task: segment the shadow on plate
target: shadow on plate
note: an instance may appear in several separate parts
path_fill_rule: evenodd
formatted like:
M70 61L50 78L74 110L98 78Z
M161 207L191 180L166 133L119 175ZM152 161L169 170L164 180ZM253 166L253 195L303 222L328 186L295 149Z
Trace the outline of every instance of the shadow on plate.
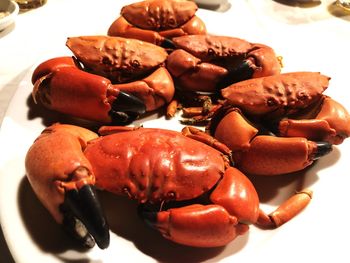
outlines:
M209 10L223 13L229 11L231 7L231 3L227 2L223 2L222 4L215 5L203 4L197 3L198 7L200 8Z
M146 224L141 220L137 214L137 204L134 202L124 197L118 196L105 192L101 192L99 196L102 203L105 208L107 218L110 225L111 231L117 235L133 242L136 248L144 253L160 262L201 262L217 256L223 251L225 247L211 248L197 248L180 245L168 240L164 238L156 231L146 226ZM231 255L236 253L243 248L247 241L248 237L246 235L232 242L234 246L230 252Z
M0 31L0 39L7 36L9 34L15 29L15 23L13 23L4 29Z
M10 251L9 250L5 240L3 232L1 226L0 228L0 248L1 262L11 263L15 263L15 262L12 256Z
M102 124L97 122L86 120L58 112L48 109L41 105L35 103L31 95L29 95L26 102L29 109L27 116L28 120L32 120L38 118L42 118L42 124L47 127L55 123L70 124L79 126L84 127L91 130L96 132L101 125L109 125L107 124ZM145 114L140 118L134 121L133 125L137 126L151 119L159 118L165 115L165 109L161 109L156 112L149 112ZM120 124L108 124L111 125L122 125Z
M49 213L40 202L34 193L25 175L20 183L18 195L19 209L24 223L33 240L39 247L43 251L55 254L61 253L70 249L74 249L80 251L84 251L76 241L70 239L61 228L53 219Z

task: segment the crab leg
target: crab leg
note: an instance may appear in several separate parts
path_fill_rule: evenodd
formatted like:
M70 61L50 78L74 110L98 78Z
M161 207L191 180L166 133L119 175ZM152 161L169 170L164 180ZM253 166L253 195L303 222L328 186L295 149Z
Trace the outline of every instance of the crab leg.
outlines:
M129 23L125 18L121 16L112 23L108 30L107 34L110 36L117 36L124 37L133 38L145 41L152 43L156 45L160 45L163 43L164 39L158 32L151 30L142 29L134 26Z
M160 31L159 34L167 39L172 39L172 38L181 36L186 35L197 35L206 34L206 27L202 20L198 17L197 16L193 16L189 21L183 24L177 28Z
M297 116L297 119L291 118L283 119L279 124L279 131L280 135L285 137L296 136L304 137L313 140L326 141L333 144L339 144L343 142L343 140L350 136L350 116L347 110L339 103L329 97L325 96L314 106L307 108L308 115Z
M211 196L211 201L216 204L218 204L225 208L231 215L236 215L240 222L251 223L267 228L276 228L289 221L302 211L309 203L312 197L312 191L306 189L295 194L285 201L274 211L268 215L263 210L258 208L259 202L257 194L254 187L250 182L248 178L237 169L230 167L225 173L223 178L214 190ZM249 188L248 195L242 194Z
M203 205L195 204L179 208L173 208L166 211L158 212L142 212L141 216L147 224L161 232L162 236L175 242L189 246L200 247L215 247L225 245L234 239L239 235L244 234L249 228L244 224L240 224L235 216L231 216L224 208L218 205Z
M246 151L233 153L233 159L235 160L236 166L245 173L259 175L276 175L289 173L301 170L312 164L314 161L327 154L332 150L332 145L325 142L313 142L301 137L288 138L268 136L256 136L250 143L250 148Z
M191 34L203 34L206 32L206 28L203 22L199 18L195 16L188 21L188 22L177 28L169 29L168 30L156 31L148 29L139 28L134 26L128 22L125 18L121 16L113 22L108 31L108 36L116 36L129 38L133 38L152 43L153 44L162 46L167 47L167 41L175 37Z
M233 159L235 166L245 173L259 175L276 175L294 172L301 170L312 164L314 161L327 154L332 150L332 145L326 142L318 142L308 141L307 139L298 137L292 138L287 138L262 135L255 136L258 131L247 123L243 123L242 130L232 129L225 129L223 137L219 132L214 135L215 139L207 133L193 127L185 130L184 134L189 137L202 141L218 149L223 149L226 144L231 151L230 154ZM231 118L235 114L234 118L242 118L234 111L224 117ZM237 125L237 122L230 119L229 125L232 123ZM226 121L224 118L220 125L224 125ZM218 126L217 131L224 131ZM250 130L250 133L245 131Z
M293 218L303 210L310 202L312 198L312 191L308 190L309 189L305 189L299 192L298 192L292 196L279 206L276 210L271 213L267 215L265 212L260 209L259 216L258 220L256 224L262 227L267 228L274 228L278 227L287 222Z
M28 179L39 199L48 210L56 222L63 225L65 229L88 247L92 247L95 241L100 248L106 248L109 244L109 228L94 189L95 179L90 163L85 157L82 152L86 142L98 137L95 133L85 129L68 125L54 125L45 130L32 146L28 152L25 162Z

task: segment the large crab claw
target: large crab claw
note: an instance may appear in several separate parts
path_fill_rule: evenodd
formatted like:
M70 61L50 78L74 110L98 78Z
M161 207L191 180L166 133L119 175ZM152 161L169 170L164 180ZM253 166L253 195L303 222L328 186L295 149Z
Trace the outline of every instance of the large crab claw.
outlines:
M206 28L202 20L194 15L198 8L194 2L188 1L160 0L149 0L135 3L123 7L121 11L121 16L114 21L108 30L108 35L139 39L145 41L158 45L163 45L167 43L167 39L188 34L202 34L206 33Z
M280 136L291 137L299 136L307 138L310 140L320 141L321 140L326 141L332 144L341 144L346 138L350 136L350 116L347 110L339 103L333 99L327 96L323 96L318 102L311 105L300 113L291 117L283 119L279 122L278 128Z
M95 133L80 127L73 128L63 125L54 125L45 130L32 146L28 152L25 162L26 166L27 176L38 198L51 214L56 222L63 225L68 232L77 238L88 247L92 247L95 241L100 248L106 248L109 244L109 228L94 190L95 178L89 162L82 153L82 149L85 147L87 142L97 137ZM67 146L70 150L66 152Z
M117 123L127 123L133 120L145 112L146 107L143 101L129 93L120 90L107 79L103 77L81 70L74 64L74 60L70 57L58 57L44 62L37 67L33 74L32 80L34 84L32 95L35 103L39 102L47 108L77 117L104 123L116 122Z

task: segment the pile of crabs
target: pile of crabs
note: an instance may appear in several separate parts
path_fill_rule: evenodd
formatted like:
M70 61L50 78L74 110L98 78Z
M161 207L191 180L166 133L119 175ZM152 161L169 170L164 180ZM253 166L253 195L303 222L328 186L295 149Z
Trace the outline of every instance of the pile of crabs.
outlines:
M34 101L49 109L102 124L97 132L70 124L55 124L45 129L28 151L26 162L27 177L37 196L56 221L87 246L92 247L96 243L101 249L109 246L109 228L94 187L136 200L139 204L138 213L143 220L166 238L178 243L190 246L207 247L223 246L246 232L252 223L267 228L277 227L290 220L309 203L312 193L308 190L299 191L269 215L259 209L259 198L253 185L246 175L279 175L302 170L332 150L332 144L340 144L350 133L350 116L342 105L323 93L328 86L330 78L317 72L301 72L281 73L281 60L269 46L233 37L209 35L202 20L195 15L197 8L195 2L176 0L148 0L123 7L119 18L112 23L106 36L91 36L69 37L66 44L75 56L53 58L42 63L35 70L32 77ZM171 118L176 114L182 114L182 122L188 125L181 131L136 127L128 124L147 113L156 111Z

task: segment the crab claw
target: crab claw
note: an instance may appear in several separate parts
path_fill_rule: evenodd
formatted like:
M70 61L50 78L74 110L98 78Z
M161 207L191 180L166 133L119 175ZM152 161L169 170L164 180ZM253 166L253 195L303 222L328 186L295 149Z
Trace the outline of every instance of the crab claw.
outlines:
M145 113L146 111L146 106L143 101L138 98L137 97L122 91L119 91L118 98L111 105L110 116L111 114L112 121L114 124L119 123L126 123L131 122L137 118L139 116Z
M252 63L247 60L243 60L237 67L231 68L229 69L227 75L220 80L218 84L218 87L222 88L230 85L237 82L252 78L254 74L254 70L251 64Z
M98 199L93 185L85 185L79 189L66 190L64 203L60 205L60 209L64 216L63 221L63 228L71 235L80 241L85 246L91 248L96 244L102 249L103 249L108 247L110 238L109 235L109 227Z
M25 162L27 177L34 191L38 198L51 214L57 223L63 225L64 228L86 246L93 247L95 243L101 248L106 248L109 244L109 228L101 207L98 200L94 189L95 177L92 171L91 165L84 155L83 150L89 141L98 137L98 135L84 128L68 125L53 125L45 130L30 148L27 154Z

